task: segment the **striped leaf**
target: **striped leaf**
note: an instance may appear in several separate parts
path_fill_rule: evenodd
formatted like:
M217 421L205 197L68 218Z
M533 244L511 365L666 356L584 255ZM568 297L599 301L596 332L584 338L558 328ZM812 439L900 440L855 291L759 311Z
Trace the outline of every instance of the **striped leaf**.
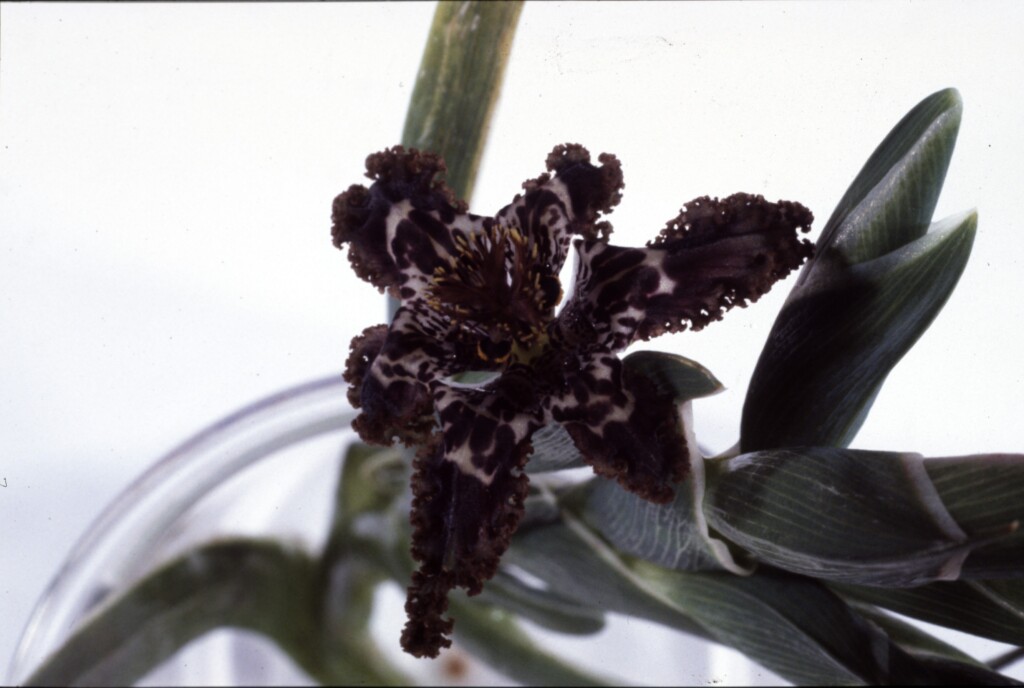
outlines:
M933 94L911 111L878 147L839 204L818 241L815 257L804 267L765 344L749 386L741 422L741 451L746 452L790 446L847 446L858 431L887 375L933 321L956 285L969 257L977 225L976 213L969 212L929 225L958 132L962 105L955 89Z
M840 584L832 584L833 588L845 597L883 607L903 615L1001 642L1024 646L1024 580L938 582L913 588L886 588Z
M838 448L802 448L757 452L709 463L709 486L704 508L709 524L722 535L772 566L827 580L865 585L912 586L934 581L1018 575L1024 566L1024 541L1017 526L1024 515L1024 504L1020 500L1020 485L1024 484L1024 455L999 455L930 459L914 454L847 450Z

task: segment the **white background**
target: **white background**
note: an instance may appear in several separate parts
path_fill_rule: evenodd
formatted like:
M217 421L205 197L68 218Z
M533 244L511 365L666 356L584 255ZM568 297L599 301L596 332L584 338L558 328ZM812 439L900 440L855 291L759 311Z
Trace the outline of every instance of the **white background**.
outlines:
M168 448L217 417L284 386L341 370L351 336L383 318L383 297L350 274L346 259L329 242L332 197L361 178L365 155L397 142L433 8L431 4L25 4L0 6L0 484L0 670L11 654L31 607L73 543L106 503ZM692 197L745 191L800 201L815 210L818 230L873 148L910 107L939 88L957 86L966 102L961 134L936 217L977 206L981 218L974 253L958 289L933 327L890 377L854 446L919 451L927 455L1024 450L1019 430L1024 402L1021 336L1024 236L1018 205L1024 186L1022 108L1024 6L1009 2L535 4L524 9L472 208L490 213L509 201L522 180L538 175L553 144L570 141L619 155L627 178L624 201L612 216L617 244L638 245L650 238ZM747 378L786 289L785 283L760 302L699 333L667 336L646 345L684 354L707 365L729 389L695 407L698 438L716 450L733 444Z

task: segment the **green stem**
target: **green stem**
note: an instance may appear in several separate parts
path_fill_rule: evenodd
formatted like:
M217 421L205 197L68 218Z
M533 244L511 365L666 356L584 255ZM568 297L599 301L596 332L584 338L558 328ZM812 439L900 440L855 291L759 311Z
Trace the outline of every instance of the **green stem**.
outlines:
M470 200L485 141L507 65L512 40L522 8L523 2L442 2L438 4L412 96L402 136L402 145L438 153L448 165L447 182L459 197Z
M460 199L470 201L491 119L501 88L513 38L523 6L522 0L499 2L483 0L460 2L441 0L437 6L412 95L401 139L402 145L439 154L447 164L446 182ZM400 306L395 297L387 296L387 312L389 321Z

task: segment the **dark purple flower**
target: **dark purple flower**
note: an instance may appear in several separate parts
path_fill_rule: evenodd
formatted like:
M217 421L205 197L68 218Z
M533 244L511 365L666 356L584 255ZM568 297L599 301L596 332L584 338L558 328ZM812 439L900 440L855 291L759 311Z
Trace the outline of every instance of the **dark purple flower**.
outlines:
M794 202L767 203L761 196L737 194L722 200L703 197L690 202L646 248L624 248L606 243L612 227L599 219L620 201L623 184L619 161L603 153L596 167L580 145L561 145L547 157L547 173L523 184L524 191L492 218L471 214L438 177L446 168L436 155L396 147L367 157L370 189L355 184L333 201L333 244L349 244L349 258L357 274L402 302L391 324L370 327L354 339L346 370L351 403L362 411L354 424L364 441L388 445L396 439L419 448L413 473L413 556L419 565L409 589L403 647L415 656L434 656L448 644L453 621L444 617L449 590L457 586L475 595L492 575L521 517L529 483L524 472L534 432L548 423L561 423L593 470L654 503L668 503L689 469L687 449L674 400L622 365L616 354L634 341L688 328L698 330L731 308L755 300L812 253L810 241L798 239L797 230L808 231L813 215ZM562 295L558 274L572 245L577 261L573 295L556 315ZM469 371L491 371L495 377L479 386L458 384L451 377Z

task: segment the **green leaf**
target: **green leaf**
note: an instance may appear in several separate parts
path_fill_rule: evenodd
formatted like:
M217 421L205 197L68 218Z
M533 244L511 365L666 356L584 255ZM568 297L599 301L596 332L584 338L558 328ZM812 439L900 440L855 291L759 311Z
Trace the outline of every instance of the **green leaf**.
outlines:
M526 467L526 472L530 474L538 474L573 468L579 468L587 465L568 432L559 424L553 423L543 427L534 434L531 440L533 449Z
M190 552L162 566L121 595L98 608L52 657L29 678L26 685L130 685L192 640L213 629L225 626L249 629L270 637L311 675L329 682L344 674L353 680L392 684L405 680L400 674L373 660L357 637L340 638L327 657L319 624L315 563L305 554L270 541L238 540L210 544Z
M821 584L810 579L766 570L746 578L723 573L687 574L667 571L639 561L633 569L650 585L654 586L673 604L709 629L718 641L737 649L751 659L796 684L831 685L923 683L927 684L955 682L968 674L976 681L996 684L1013 683L1007 677L980 669L964 661L916 657L895 642L876 624L868 621Z
M849 267L831 279L795 289L773 326L750 383L741 421L741 450L745 452L789 446L847 446L857 433L887 375L930 325L950 296L966 265L976 232L977 218L974 212L937 223L925 236L889 254Z
M970 581L938 582L914 588L887 588L838 584L829 584L845 597L880 606L903 615L1001 642L1024 646L1024 579L1001 581Z
M582 501L582 507L577 510L586 523L622 552L674 570L725 570L742 575L751 572L749 566L737 561L727 543L711 534L704 513L703 504L705 497L705 462L698 452L691 450L691 472L685 481L677 486L675 499L669 504L657 505L626 491L611 481L596 479L581 487L573 499ZM689 437L691 449L695 444Z
M975 670L971 664L956 652L919 657L897 644L876 624L864 618L819 581L766 568L746 577L724 572L675 572L617 553L571 513L563 512L561 520L539 522L518 533L505 557L505 565L514 564L539 579L546 588L596 607L644 618L734 647L759 663L795 683L843 684L954 681ZM1005 677L985 671L970 673L976 682L1006 682ZM911 649L916 652L928 643L919 637Z
M1018 682L993 670L985 664L927 633L917 626L904 622L868 605L855 603L851 605L858 614L881 628L889 638L925 667L936 683L940 679L964 685L1018 685Z
M840 201L826 225L819 241L820 251L814 261L825 261L836 258L832 253L840 253L847 263L856 263L883 255L922 236L929 226L953 152L961 120L963 103L956 89L944 89L927 97L906 114L874 151Z
M790 446L847 446L859 429L887 375L929 326L953 291L969 256L977 226L977 214L970 212L929 225L954 146L960 120L961 102L954 89L931 95L906 116L876 150L837 207L818 241L815 256L804 268L771 331L748 388L741 425L741 452Z
M972 571L963 564L972 549L993 547L1012 564L1020 555L1010 556L998 539L1007 533L1007 514L1001 511L979 522L971 519L976 512L962 506L952 491L938 489L931 476L936 472L951 474L966 465L962 460L926 460L915 454L847 450L836 448L804 448L758 452L709 463L709 487L704 509L710 526L763 561L790 571L829 580L870 585L911 586L938 580L953 580ZM1009 502L1012 492L1019 498L1019 483L1005 483L1003 473L990 471L972 485L988 484ZM1019 472L1022 463L1011 462Z
M724 542L711 537L699 503L703 496L703 479L697 480L691 475L685 482L677 486L675 501L665 505L657 505L629 493L616 484L606 480L594 480L590 482L582 518L620 551L671 569L682 570L725 570L727 566L738 572L744 571L731 557ZM723 550L717 553L713 547Z
M697 362L679 355L655 351L638 351L626 356L623 360L623 365L635 373L640 374L653 382L659 394L670 394L681 403L719 393L724 389L724 385L706 368Z
M604 615L602 611L583 605L555 592L531 585L515 575L514 568L505 566L498 571L495 577L488 581L482 593L475 599L479 602L499 607L556 632L577 635L593 634L603 629L605 625Z
M1020 577L1024 571L1024 531L1020 527L1024 519L1024 454L988 454L970 456L929 459L925 465L939 495L952 516L968 535L978 538L990 538L991 542L975 549L965 563L965 572L973 578Z
M927 633L919 627L903 621L871 605L853 601L850 605L860 616L881 628L891 640L910 653L920 657L926 656L941 657L948 660L971 664L977 667L985 667L982 663L956 648Z
M912 657L916 665L902 670L904 674L915 679L917 683L975 685L1020 685L1018 681L999 673L983 663L952 646L926 633L918 627L902 621L880 611L863 605L853 605L856 612L883 630L889 638Z
M650 620L701 637L708 637L707 631L677 609L667 605L643 585L623 562L621 557L575 517L566 514L566 519L533 526L520 527L503 559L502 567L514 566L542 582L545 590L597 610L622 613Z
M470 602L458 594L451 597L452 616L459 618L455 628L455 638L461 646L496 670L525 685L572 686L598 686L611 684L563 661L535 644L509 614L488 605Z

